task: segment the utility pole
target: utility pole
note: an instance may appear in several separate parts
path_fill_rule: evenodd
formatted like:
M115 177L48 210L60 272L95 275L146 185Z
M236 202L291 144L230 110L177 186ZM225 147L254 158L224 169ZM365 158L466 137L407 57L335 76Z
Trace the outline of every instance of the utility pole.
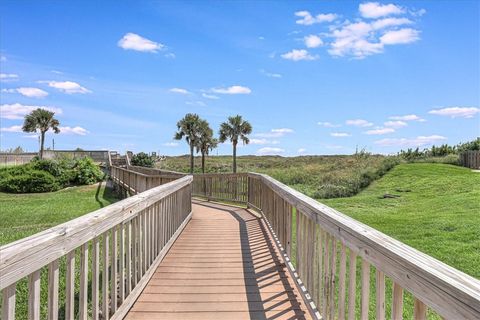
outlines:
M55 148L55 141L53 137L52 142L52 149L54 152Z

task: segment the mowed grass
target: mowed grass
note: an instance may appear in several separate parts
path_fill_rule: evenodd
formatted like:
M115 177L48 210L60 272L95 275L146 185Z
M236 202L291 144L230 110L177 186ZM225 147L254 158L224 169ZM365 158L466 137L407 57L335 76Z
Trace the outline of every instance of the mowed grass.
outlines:
M16 194L0 193L1 220L0 223L0 246L31 235L75 218L108 205L119 200L103 185L94 185L73 187L50 193L24 194Z
M374 182L367 188L357 195L349 198L325 199L321 202L429 255L480 280L480 173L473 172L469 169L451 165L439 164L415 163L398 165L382 178ZM385 193L398 195L398 198L382 198Z

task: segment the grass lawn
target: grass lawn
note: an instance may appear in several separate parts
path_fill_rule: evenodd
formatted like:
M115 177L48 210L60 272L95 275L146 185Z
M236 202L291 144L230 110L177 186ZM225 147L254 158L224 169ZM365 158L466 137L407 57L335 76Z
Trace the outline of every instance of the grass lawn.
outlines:
M321 200L324 204L328 205L427 254L476 278L480 278L480 173L473 172L469 169L451 165L420 163L398 165L382 178L374 182L358 195L348 198L329 199ZM399 198L382 198L385 193L399 195Z
M96 185L73 187L50 193L24 194L16 194L0 193L1 220L0 225L0 245L2 245L31 235L98 209L117 201L114 195L103 185Z

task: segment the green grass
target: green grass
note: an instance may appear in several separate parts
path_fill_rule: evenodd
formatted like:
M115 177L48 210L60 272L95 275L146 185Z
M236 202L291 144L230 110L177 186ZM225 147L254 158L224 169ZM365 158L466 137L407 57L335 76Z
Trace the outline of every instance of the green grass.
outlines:
M16 194L0 193L0 205L2 209L0 228L0 245L8 243L31 235L80 216L87 213L109 205L117 200L113 194L102 185L96 185L72 187L55 192L47 193L25 194Z
M330 206L378 230L476 278L480 278L480 173L476 173L468 169L451 165L420 163L399 165L381 179L373 183L366 189L357 195L349 198L320 200L325 204ZM398 198L382 198L385 193L398 195Z

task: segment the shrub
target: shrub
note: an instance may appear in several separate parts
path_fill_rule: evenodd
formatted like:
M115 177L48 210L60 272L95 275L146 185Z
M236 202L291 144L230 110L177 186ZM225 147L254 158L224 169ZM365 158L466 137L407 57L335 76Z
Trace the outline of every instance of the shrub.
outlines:
M86 157L77 160L75 166L73 170L75 177L74 181L79 184L85 185L90 185L103 180L104 176L103 172L100 169L93 161L90 157Z
M153 157L143 152L141 152L139 153L134 155L131 160L131 164L136 166L149 167L154 167L155 163L155 161Z
M45 171L49 173L54 177L58 177L62 174L64 170L63 169L59 164L59 163L53 160L44 159L42 160L35 160L31 162L31 164L32 168L36 170Z
M25 167L20 170L13 170L3 176L0 180L0 190L7 192L18 193L28 193L49 192L58 190L60 187L54 176L45 171L35 170L30 167ZM23 173L17 174L19 172Z

